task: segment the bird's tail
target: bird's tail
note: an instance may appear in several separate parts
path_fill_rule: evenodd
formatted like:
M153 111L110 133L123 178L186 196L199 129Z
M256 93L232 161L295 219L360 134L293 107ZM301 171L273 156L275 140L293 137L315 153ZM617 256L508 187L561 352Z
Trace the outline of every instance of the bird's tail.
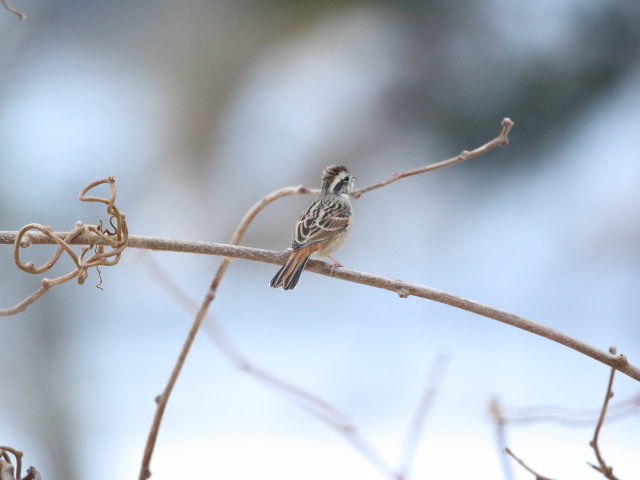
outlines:
M309 259L310 255L306 250L298 250L291 252L290 256L286 263L283 265L270 282L270 286L274 288L282 287L286 290L292 290L297 286L300 276L306 265Z

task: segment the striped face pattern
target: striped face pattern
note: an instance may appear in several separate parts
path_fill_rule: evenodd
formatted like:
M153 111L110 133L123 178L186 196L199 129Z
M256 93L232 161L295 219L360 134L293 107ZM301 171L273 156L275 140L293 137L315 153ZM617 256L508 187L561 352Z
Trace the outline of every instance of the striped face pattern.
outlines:
M331 193L348 198L348 195L352 189L356 178L352 176L344 166L335 165L325 169L323 173L322 189L322 193Z

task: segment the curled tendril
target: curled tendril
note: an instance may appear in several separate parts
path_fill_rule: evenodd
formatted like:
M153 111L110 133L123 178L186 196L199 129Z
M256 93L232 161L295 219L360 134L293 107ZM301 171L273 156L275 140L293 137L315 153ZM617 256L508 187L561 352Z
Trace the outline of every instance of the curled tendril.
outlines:
M13 8L6 3L6 0L0 0L0 5L2 5L3 6L5 10L12 13L17 16L20 21L25 20L26 16L26 15Z
M7 465L12 465L11 457L8 455L11 454L15 457L17 474L16 478L21 478L21 472L22 464L23 452L8 446L0 446L0 461L4 461ZM11 475L10 478L14 478Z
M98 202L106 205L106 212L110 216L108 222L112 230L103 226L102 220L96 225L86 225L81 222L77 222L74 229L63 238L55 234L51 227L33 223L26 225L19 231L14 244L14 260L18 268L28 273L35 274L41 274L51 269L57 262L63 253L66 253L76 266L74 270L62 276L52 279L43 279L41 288L15 307L5 310L0 310L0 315L10 315L24 310L51 287L65 282L78 276L78 283L83 284L87 277L89 268L104 266L115 266L119 261L122 253L128 244L128 229L124 214L119 211L115 204L117 193L114 176L91 182L79 194L79 200L85 202ZM37 230L46 236L59 247L43 265L36 267L33 262L23 263L20 257L20 250L31 245L28 233L33 230ZM86 194L92 189L103 184L109 184L111 191L109 198L102 198ZM81 248L78 256L71 247L71 243L83 233L88 240L88 245Z

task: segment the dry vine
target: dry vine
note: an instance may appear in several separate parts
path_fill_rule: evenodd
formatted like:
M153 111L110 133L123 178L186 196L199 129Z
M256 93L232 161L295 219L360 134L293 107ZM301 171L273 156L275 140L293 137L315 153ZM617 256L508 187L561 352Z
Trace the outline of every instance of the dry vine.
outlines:
M114 266L119 262L122 251L127 247L128 239L128 230L124 216L115 205L116 194L115 177L109 177L90 183L79 194L79 200L85 202L99 202L107 205L106 212L110 215L109 224L113 231L103 226L102 221L97 225L86 225L81 222L76 222L75 228L62 236L53 233L51 227L33 223L26 225L15 235L14 244L14 260L18 268L28 273L35 274L41 274L51 269L57 262L63 253L67 253L76 266L75 270L54 279L43 279L40 288L31 295L13 307L0 311L0 316L12 315L23 311L51 288L78 277L78 283L83 284L87 277L89 268L104 266ZM23 263L20 257L21 248L27 248L33 244L31 230L38 230L51 243L60 246L43 266L37 267L31 262ZM86 195L92 188L103 184L109 184L111 191L109 199ZM76 255L70 245L83 234L88 242L82 243L88 245L81 249L80 255ZM91 250L95 251L88 259L83 258ZM105 251L105 246L109 246L113 250Z
M0 446L0 480L11 480L15 479L13 465L9 454L13 455L15 459L17 472L17 478L19 479L21 475L22 461L23 454L22 452L7 446Z
M21 477L22 462L23 452L7 446L0 446L0 480L41 480L41 475L39 471L33 467L28 468L24 477ZM15 470L9 454L14 456L16 465Z

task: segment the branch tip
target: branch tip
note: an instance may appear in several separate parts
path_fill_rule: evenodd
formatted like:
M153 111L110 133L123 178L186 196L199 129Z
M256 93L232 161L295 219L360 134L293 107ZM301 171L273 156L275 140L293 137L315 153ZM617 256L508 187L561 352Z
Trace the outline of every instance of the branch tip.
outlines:
M510 131L515 124L509 117L503 119L501 124L502 126L502 130L498 138L498 146L505 146L509 145L509 140L508 135Z
M503 146L508 145L508 140L507 136L514 123L508 118L502 119L502 129L500 134L492 140L472 150L465 150L455 157L411 170L399 173L394 172L386 179L374 184L360 188L351 192L353 198L358 199L363 194L373 190L390 184L400 179L419 174L428 172L453 165L481 155L489 151L498 146Z

